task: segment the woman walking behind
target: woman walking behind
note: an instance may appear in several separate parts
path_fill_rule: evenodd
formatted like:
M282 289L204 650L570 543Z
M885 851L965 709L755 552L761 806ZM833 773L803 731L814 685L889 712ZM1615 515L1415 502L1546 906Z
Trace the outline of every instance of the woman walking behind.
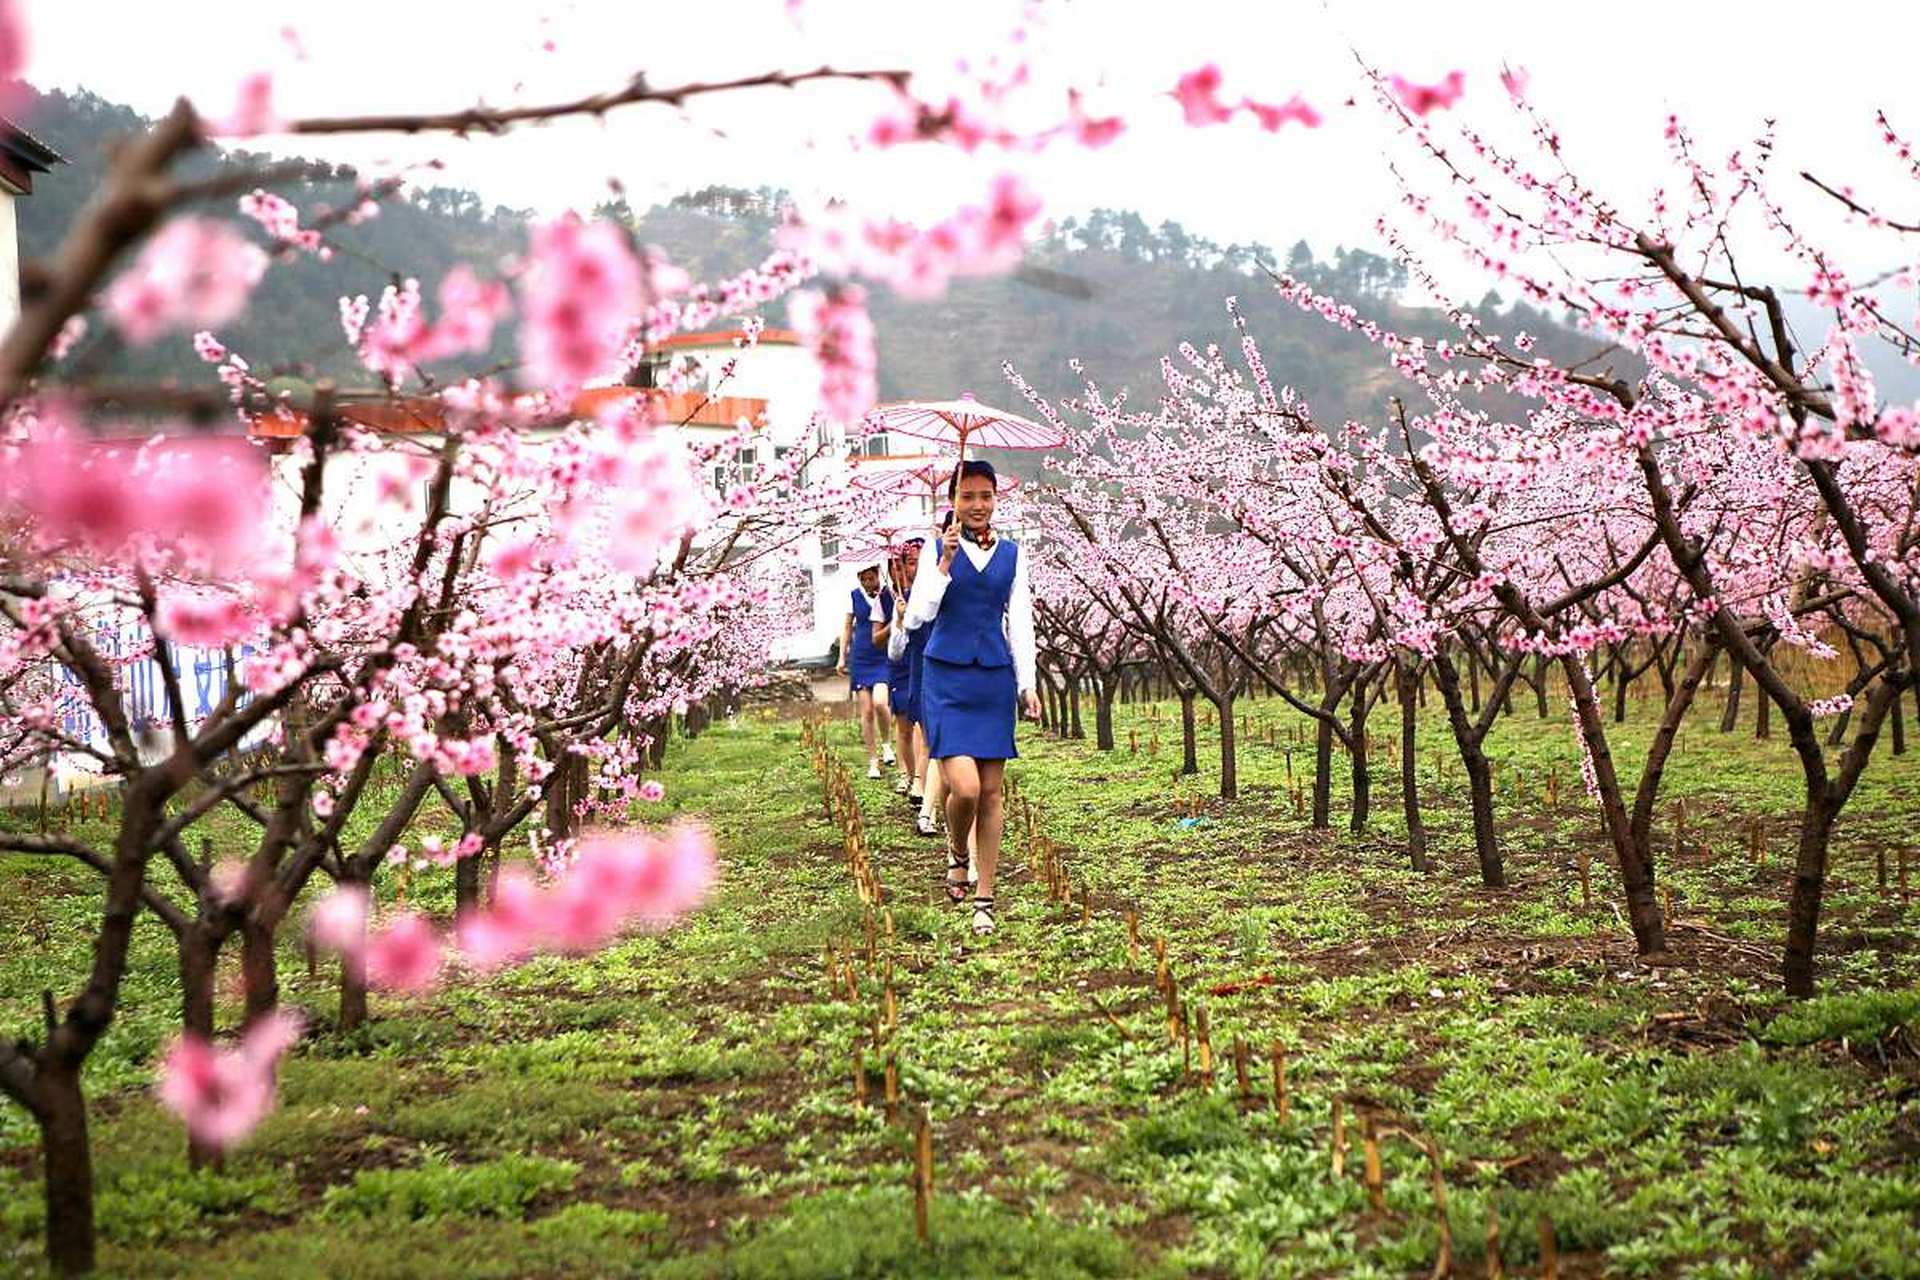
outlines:
M892 610L885 621L874 624L874 643L885 652L888 662L887 697L899 770L893 791L918 803L920 785L916 749L916 713L913 696L911 660L909 654L910 633L906 625L905 608L909 598L914 558L924 539L914 539L888 558L887 569L891 584Z
M868 778L881 779L881 763L893 763L894 751L890 742L891 726L888 715L888 666L885 651L874 644L874 624L892 617L892 594L880 587L878 566L870 566L859 571L857 587L851 592L850 607L843 628L840 671L848 675L860 718L862 737L868 756Z
M923 549L914 584L909 619L932 623L923 662L922 710L926 720L929 755L939 762L947 790L948 892L957 902L964 899L968 865L967 832L973 831L978 878L973 904L972 932L982 937L995 931L995 878L1004 828L1002 788L1006 760L1016 757L1015 726L1019 709L1037 719L1040 708L1035 691L1035 638L1026 564L1017 544L992 532L998 480L990 463L964 460L955 472L950 492L957 518L938 541Z

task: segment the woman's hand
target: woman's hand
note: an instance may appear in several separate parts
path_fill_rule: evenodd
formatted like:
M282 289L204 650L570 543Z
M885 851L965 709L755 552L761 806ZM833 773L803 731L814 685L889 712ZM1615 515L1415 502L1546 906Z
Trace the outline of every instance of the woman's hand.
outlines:
M944 575L950 575L954 557L957 552L960 534L959 522L955 520L943 533L941 539L941 549L938 565L939 571Z
M1040 720L1042 711L1041 704L1036 691L1028 689L1023 696L1024 711L1027 718L1036 721Z

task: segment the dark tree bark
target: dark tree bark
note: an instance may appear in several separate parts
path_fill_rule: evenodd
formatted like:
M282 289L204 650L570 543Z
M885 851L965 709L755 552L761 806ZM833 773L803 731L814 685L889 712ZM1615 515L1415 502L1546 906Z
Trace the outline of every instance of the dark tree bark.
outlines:
M1729 665L1728 686L1727 695L1719 727L1721 733L1731 732L1738 724L1742 690L1746 677L1745 665L1737 661L1731 661Z
M1181 772L1185 775L1198 775L1197 744L1196 692L1192 687L1181 687L1178 691L1180 701L1183 742L1183 759Z
M1121 684L1109 673L1100 673L1096 679L1096 746L1098 750L1109 752L1115 750L1114 719L1114 699Z
M1401 783L1404 819L1408 834L1408 849L1412 870L1430 874L1434 868L1428 856L1418 788L1416 731L1417 727L1416 685L1419 677L1409 662L1402 661L1395 664L1396 681L1401 721Z
M94 1190L87 1111L81 1088L79 1064L43 1062L37 1074L35 1091L40 1109L48 1256L51 1269L59 1277L89 1274L95 1267Z

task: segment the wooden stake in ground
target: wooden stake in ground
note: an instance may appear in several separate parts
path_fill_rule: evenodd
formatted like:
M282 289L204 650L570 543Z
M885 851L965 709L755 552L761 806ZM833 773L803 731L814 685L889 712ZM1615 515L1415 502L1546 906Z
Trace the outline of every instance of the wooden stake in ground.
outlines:
M1437 1279L1452 1274L1452 1238L1442 1160L1437 1144L1429 1136L1417 1139L1429 1158L1431 1188L1435 1206L1438 1243L1436 1261L1432 1276Z
M1345 1117L1342 1099L1335 1098L1332 1103L1331 1162L1332 1176L1336 1179L1344 1178L1347 1145Z
M1503 1280L1504 1272L1501 1254L1501 1239L1500 1226L1496 1202L1490 1199L1488 1203L1485 1242L1486 1274L1488 1280Z
M869 1096L869 1084L863 1050L855 1049L853 1057L853 1075L854 1099L856 1107L866 1107Z
M897 1059L891 1054L885 1062L883 1092L885 1117L888 1124L896 1123L899 1097L899 1076Z
M930 1243L930 1205L933 1189L933 1158L932 1135L929 1117L924 1107L918 1121L915 1146L914 1191L916 1237L922 1245Z
M1372 1212L1383 1215L1385 1211L1383 1175L1375 1119L1371 1111L1362 1115L1363 1178Z
M1286 1059L1284 1047L1279 1041L1273 1041L1270 1048L1273 1094L1277 1118L1283 1125L1289 1120L1289 1104L1286 1075Z
M1136 910L1130 908L1124 913L1128 936L1128 950L1129 966L1137 969L1139 962L1139 918Z
M1242 1103L1250 1105L1254 1101L1250 1081L1249 1060L1250 1056L1248 1046L1243 1038L1236 1036L1233 1045L1233 1055L1238 1092Z
M1209 1089L1213 1087L1215 1080L1212 1048L1210 1040L1209 1020L1205 1006L1199 1006L1196 1012L1195 1022L1200 1063L1200 1072L1203 1085Z
M1558 1280L1559 1274L1558 1269L1557 1244L1554 1229L1548 1216L1543 1212L1537 1216L1538 1241L1541 1264L1541 1280Z

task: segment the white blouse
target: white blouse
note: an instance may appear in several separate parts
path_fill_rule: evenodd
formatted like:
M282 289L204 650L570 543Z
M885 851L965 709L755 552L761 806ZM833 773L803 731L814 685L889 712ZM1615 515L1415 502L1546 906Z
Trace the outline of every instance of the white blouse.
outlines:
M1011 591L1004 620L1006 634L1012 652L1018 689L1023 695L1036 689L1036 639L1026 554L1017 554ZM940 543L938 533L923 545L907 608L905 629L909 631L932 622L936 617L950 579L939 567ZM962 536L958 547L981 572L1007 540L997 536L992 546L984 548Z

